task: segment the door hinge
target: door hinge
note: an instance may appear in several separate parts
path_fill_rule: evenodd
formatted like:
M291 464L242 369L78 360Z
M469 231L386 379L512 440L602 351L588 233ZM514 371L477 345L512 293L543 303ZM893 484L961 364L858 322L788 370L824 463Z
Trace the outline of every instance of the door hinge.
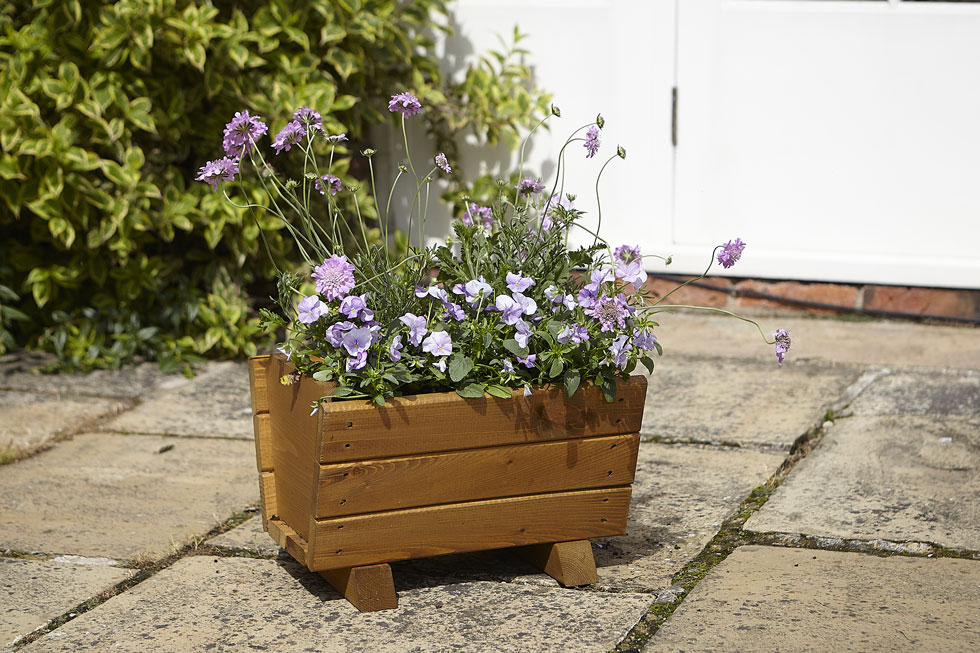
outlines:
M678 143L678 90L676 86L672 88L672 115L671 134L672 144L675 148Z

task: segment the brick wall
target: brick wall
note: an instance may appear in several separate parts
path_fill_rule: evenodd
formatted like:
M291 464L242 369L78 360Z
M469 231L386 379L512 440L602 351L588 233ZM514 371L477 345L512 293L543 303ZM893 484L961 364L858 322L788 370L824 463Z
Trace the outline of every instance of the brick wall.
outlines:
M855 311L873 314L879 311L908 314L912 316L934 316L967 320L980 320L980 290L968 290L876 285L865 285L728 278L706 278L699 282L727 292L721 292L701 287L688 286L670 296L664 303L677 304L692 304L737 310L755 309L818 314L830 314ZM667 280L650 276L645 285L645 290L657 296L667 293L681 281L686 281L692 277L670 277L678 281ZM811 302L842 309L808 306L797 302ZM787 299L777 300L754 296L753 292Z

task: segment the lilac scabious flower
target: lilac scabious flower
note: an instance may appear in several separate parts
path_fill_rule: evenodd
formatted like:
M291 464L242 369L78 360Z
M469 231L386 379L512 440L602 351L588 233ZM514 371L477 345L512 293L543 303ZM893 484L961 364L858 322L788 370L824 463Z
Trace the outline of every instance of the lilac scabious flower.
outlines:
M506 286L513 292L523 292L532 286L536 285L536 283L533 279L524 277L519 274L508 272L506 275Z
M587 151L586 158L592 158L598 151L600 146L599 129L595 124L588 129L584 146Z
M421 113L422 107L418 98L407 92L403 92L392 96L388 106L390 112L398 112L403 114L407 118Z
M791 346L791 338L788 330L784 329L779 329L773 333L776 347L776 353L778 360L780 366L783 363L785 356L788 352Z
M627 263L620 261L616 268L616 276L633 285L635 289L639 290L645 282L647 278L647 274L643 268L641 258Z
M276 151L277 155L284 151L289 151L292 145L300 142L306 135L306 130L302 124L296 120L286 125L276 136L273 141L273 147Z
M574 204L568 197L558 194L553 194L546 204L544 213L541 224L543 230L548 231L552 229L555 225L556 220L562 220L561 216L559 216L556 210L559 207L565 211L570 211L574 208Z
M325 140L331 143L344 142L349 141L345 132L340 134L325 136Z
M396 363L403 357L401 352L403 348L401 335L396 335L389 347L388 355L391 362Z
M411 345L418 346L427 332L426 320L426 316L418 316L412 313L407 313L398 319L409 328L409 341Z
M323 263L315 268L312 276L315 281L317 291L329 301L342 298L354 287L355 283L353 274L355 267L347 261L346 256L333 255L329 259L325 259Z
M452 170L450 166L444 153L440 153L436 155L435 160L436 165L441 169L447 174L451 174Z
M240 171L236 161L228 157L223 158L208 162L200 168L199 175L196 180L207 183L212 186L212 190L217 190L220 183L227 181L233 181L235 176Z
M337 177L328 173L323 175L318 179L316 179L314 184L315 188L320 194L325 196L327 188L332 195L336 195L341 190L342 186L341 180Z
M475 224L481 225L487 228L492 227L493 221L492 212L490 208L480 206L475 203L469 203L465 212L461 219L464 224L468 226Z
M258 116L252 116L246 111L237 112L232 120L226 124L223 137L223 147L228 156L237 160L254 149L255 142L259 137L267 132L267 126Z
M640 246L629 246L624 244L616 248L614 252L614 259L619 262L628 263L641 258Z
M306 296L300 301L297 307L298 315L298 319L301 323L310 324L315 322L328 312L328 307L320 299L317 295Z
M606 295L599 297L594 306L590 309L586 309L585 313L599 320L602 332L625 328L625 320L630 314L624 295L621 293L615 297L611 297Z
M527 195L539 193L543 191L545 187L543 183L538 179L529 177L522 180L518 183L516 187L520 195Z
M434 331L422 343L422 348L424 352L430 353L435 356L443 357L448 356L452 353L452 342L450 334L445 331Z
M746 245L740 238L736 238L734 241L730 241L724 245L717 255L717 261L725 268L731 268L739 259Z
M311 108L305 107L300 107L293 115L293 121L300 123L303 127L308 129L312 126L318 127L322 126L322 118L320 114Z

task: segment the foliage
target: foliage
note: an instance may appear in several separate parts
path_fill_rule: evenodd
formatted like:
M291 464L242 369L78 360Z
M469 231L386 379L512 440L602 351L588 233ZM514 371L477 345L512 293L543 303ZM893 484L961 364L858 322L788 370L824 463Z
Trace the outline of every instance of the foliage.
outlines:
M347 133L356 152L370 125L386 121L383 89L406 86L438 103L427 115L426 129L439 140L446 124L471 130L489 141L511 141L539 103L529 101L527 70L504 55L491 54L455 83L443 76L435 56L432 28L446 12L446 0L321 0L316 2L285 0L13 0L0 7L0 307L0 347L41 346L56 352L67 368L111 367L135 356L151 356L171 367L206 356L253 353L260 329L249 295L269 295L274 287L275 269L261 244L263 232L271 253L280 261L296 261L291 240L273 216L252 217L192 181L200 162L214 153L209 139L234 112L246 108L259 115L276 114L282 106L316 106L327 130ZM347 150L339 149L332 170L348 183L364 172L362 160L351 161ZM365 217L374 215L373 199L362 193L357 198ZM247 196L252 204L268 200L267 194L257 189ZM508 68L502 77L486 67L491 59Z

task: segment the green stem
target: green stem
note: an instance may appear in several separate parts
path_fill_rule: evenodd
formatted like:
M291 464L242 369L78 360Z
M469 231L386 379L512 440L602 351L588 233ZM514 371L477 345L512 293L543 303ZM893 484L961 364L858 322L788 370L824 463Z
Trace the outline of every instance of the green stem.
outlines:
M723 246L719 245L714 248L710 257L708 266L703 273L699 276L682 283L658 299L653 305L657 305L671 295L686 286L694 282L705 278L707 275L714 262L715 253Z
M653 311L654 314L671 309L690 309L714 312L726 315L754 325L757 328L765 343L771 345L775 344L775 340L771 340L766 336L761 327L756 321L721 308L692 305L652 305L646 306L636 306L637 310L646 311Z

